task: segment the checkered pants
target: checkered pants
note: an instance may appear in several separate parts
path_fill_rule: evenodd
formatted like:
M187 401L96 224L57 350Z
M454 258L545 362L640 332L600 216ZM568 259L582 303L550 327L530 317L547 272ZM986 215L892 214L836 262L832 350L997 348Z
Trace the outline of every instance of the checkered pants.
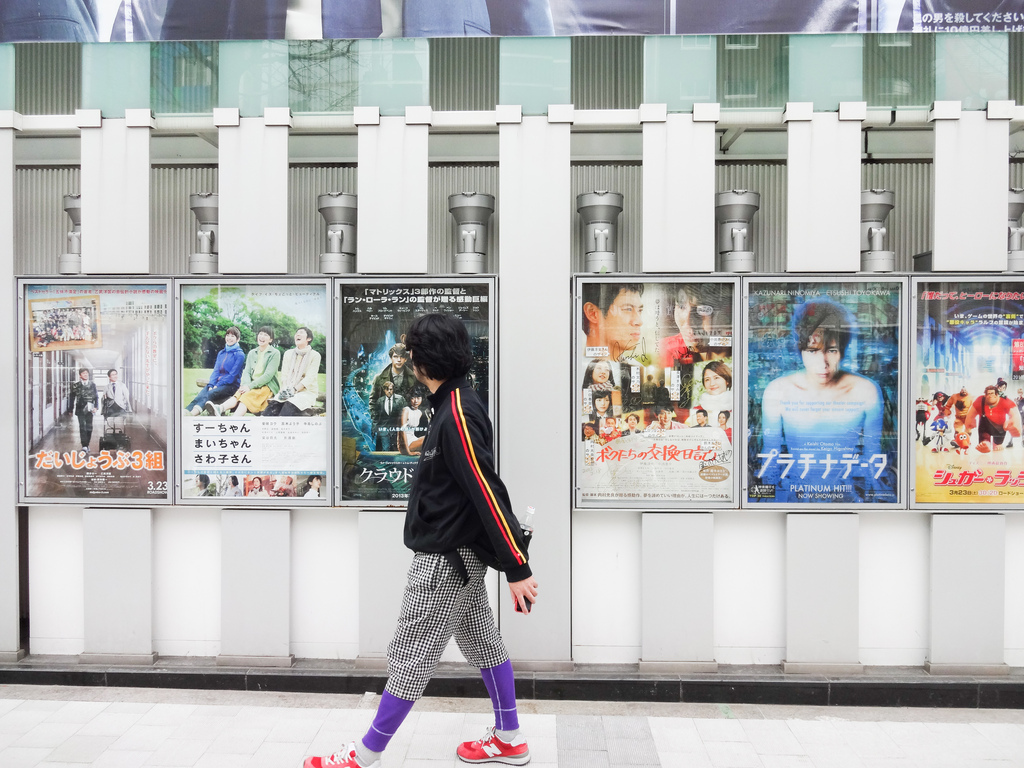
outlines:
M469 576L469 582L463 587L462 578L441 554L416 553L409 572L396 632L388 647L388 679L385 689L394 696L408 700L420 698L435 670L438 661L452 636L468 662L478 668L487 668L503 664L509 658L489 604L484 582L487 568L467 546L459 549Z

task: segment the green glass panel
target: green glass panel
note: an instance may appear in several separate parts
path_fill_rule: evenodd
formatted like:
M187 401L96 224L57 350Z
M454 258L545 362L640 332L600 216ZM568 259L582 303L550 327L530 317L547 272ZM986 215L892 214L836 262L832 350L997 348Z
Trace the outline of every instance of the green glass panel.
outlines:
M137 109L150 109L150 43L88 43L82 45L82 109L100 109L105 118L124 118L126 108Z
M289 102L293 113L351 113L359 91L357 41L349 40L304 40L289 42Z
M1007 100L1009 91L1009 41L1006 33L944 33L936 36L936 77L935 100L960 100L964 110L984 110L989 100Z
M262 117L266 107L287 107L289 103L288 45L285 40L271 41L242 41L220 42L218 52L218 106L224 108L238 108L242 117Z
M152 105L155 114L181 114L210 113L217 104L218 80L217 42L209 41L156 42L152 47L151 73Z
M863 35L791 35L789 42L789 102L813 102L815 111L838 111L840 101L863 101Z
M0 44L0 110L15 110L15 46L11 44Z
M429 42L426 38L368 39L356 41L356 55L358 66L358 88L357 105L362 106L378 106L382 115L404 115L406 106L429 106Z
M714 36L658 36L645 38L644 63L644 103L666 103L670 112L692 112L694 103L709 103L718 101L717 90L717 46Z
M571 70L571 38L520 38L504 37L500 43L499 104L508 105L521 105L524 115L547 115L549 104L570 104Z
M865 34L864 69L864 99L870 106L893 107L911 106L928 107L935 99L935 35L926 33Z
M784 108L789 99L789 35L722 35L717 37L717 93L723 109Z

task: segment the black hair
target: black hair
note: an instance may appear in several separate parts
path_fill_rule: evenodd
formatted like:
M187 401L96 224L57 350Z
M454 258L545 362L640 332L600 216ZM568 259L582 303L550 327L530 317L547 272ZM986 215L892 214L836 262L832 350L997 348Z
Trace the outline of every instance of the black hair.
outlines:
M84 372L88 374L90 379L92 378L92 373L90 369L83 367L78 370L79 375Z
M274 333L273 329L269 326L261 326L257 331L257 337L261 333L265 333L271 337L271 341L275 340L274 339Z
M598 365L603 364L608 367L609 375L609 382L611 386L615 386L614 372L611 365L607 360L601 359L593 359L588 364L583 379L582 386L585 388L593 384L593 375L595 370Z
M624 292L635 292L642 296L644 291L644 285L640 283L625 284L617 283L583 283L581 293L584 310L582 318L582 329L585 334L590 334L590 323L586 315L585 306L589 303L594 304L600 311L603 316L608 310L619 295Z
M414 369L431 379L442 381L467 376L473 363L472 349L467 329L460 319L446 314L433 313L419 316L412 323L406 336L406 348L411 352Z
M235 475L231 475L230 478L230 484L233 486L237 486L239 485L239 481L237 476Z
M237 326L231 326L225 331L224 336L230 334L235 336L237 340L241 338L241 333Z
M301 326L295 330L297 332L302 329L305 333L309 342L312 342L313 338L313 333L311 329L305 326Z
M708 416L708 413L704 408L700 407L696 409L696 413L699 414L703 413L702 414L706 417Z
M116 373L117 373L117 369L113 368L107 371L107 376L109 377L111 374Z
M848 311L834 301L827 299L815 299L802 305L797 309L794 321L794 333L798 351L802 352L808 348L812 336L816 333L821 334L823 344L835 343L841 353L845 357L847 347L852 337L853 320Z
M207 488L210 484L211 481L209 476L205 474L199 474L197 477L197 481L203 489Z

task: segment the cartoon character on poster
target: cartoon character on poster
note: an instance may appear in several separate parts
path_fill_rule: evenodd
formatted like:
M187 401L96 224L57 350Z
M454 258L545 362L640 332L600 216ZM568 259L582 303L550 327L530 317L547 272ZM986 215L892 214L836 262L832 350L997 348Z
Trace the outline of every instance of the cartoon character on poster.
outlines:
M750 289L748 343L748 450L747 501L755 503L897 502L898 374L897 370L900 293L898 284L753 284Z
M477 282L404 285L359 283L342 285L342 500L402 502L408 498L420 453L433 413L427 387L416 379L404 340L405 331L417 315L430 312L452 313L464 321L475 353L470 380L485 402L490 383L490 283Z
M626 283L585 280L579 283L580 329L578 369L579 415L576 456L577 500L580 504L722 501L732 500L732 423L735 410L732 388L732 283L684 284L662 282Z
M1024 447L1021 436L1024 405L1024 286L1018 283L920 283L915 284L917 303L917 340L915 354L915 398L924 405L916 418L918 428L915 435L915 501L921 503L1019 503L1024 497Z

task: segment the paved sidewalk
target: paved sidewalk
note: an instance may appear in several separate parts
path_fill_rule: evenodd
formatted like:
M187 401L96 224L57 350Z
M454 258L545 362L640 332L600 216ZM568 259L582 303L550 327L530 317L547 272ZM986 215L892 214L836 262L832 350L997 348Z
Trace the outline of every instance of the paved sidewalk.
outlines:
M1024 768L1024 710L913 709L526 701L520 707L522 725L530 741L533 768L600 768L618 766L661 766L669 768ZM330 753L365 732L380 697L344 695L0 685L0 768L141 768L148 765L169 768L299 768L305 755ZM487 699L427 698L420 701L385 753L383 768L445 768L462 765L453 755L457 742L479 737L492 722Z

